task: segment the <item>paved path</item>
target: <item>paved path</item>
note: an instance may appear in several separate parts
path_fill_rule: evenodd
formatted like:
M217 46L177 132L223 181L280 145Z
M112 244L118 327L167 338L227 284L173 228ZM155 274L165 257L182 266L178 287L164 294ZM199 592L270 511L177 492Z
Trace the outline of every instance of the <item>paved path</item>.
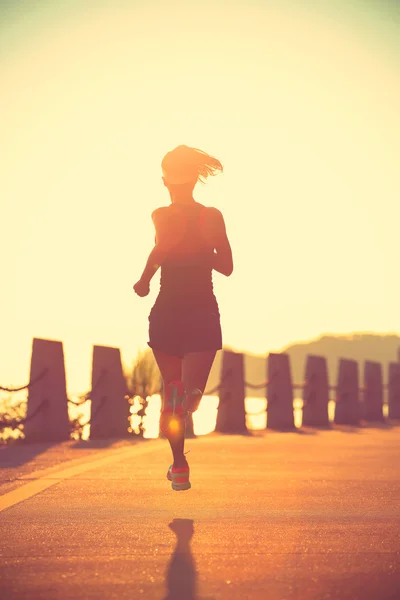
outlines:
M10 450L1 451L3 485L0 490L0 595L2 599L63 600L99 599L198 600L312 600L399 600L400 592L400 427L339 430L310 433L264 433L250 437L213 435L188 441L193 487L189 492L173 492L164 476L170 462L167 442L159 440L133 444L121 443L102 448L88 447L76 456L70 443L51 448L34 448L29 461L29 447L24 458L10 460Z

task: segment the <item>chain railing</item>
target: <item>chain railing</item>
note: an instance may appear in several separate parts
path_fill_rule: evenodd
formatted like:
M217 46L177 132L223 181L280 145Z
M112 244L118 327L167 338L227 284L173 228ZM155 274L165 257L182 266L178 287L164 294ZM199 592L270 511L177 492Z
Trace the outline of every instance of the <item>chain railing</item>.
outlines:
M95 384L92 388L92 389L85 393L81 395L76 396L78 399L78 401L73 400L72 398L68 398L68 403L69 403L74 406L81 406L91 399L91 396L95 391L98 387L102 379L107 371L106 369L102 369L98 378Z
M218 385L211 389L204 391L203 396L211 395L218 391L222 388L225 381L231 376L233 372L231 368L227 369L220 381Z
M80 423L79 421L78 429L82 429L87 426L91 424L92 420L96 417L103 407L108 397L104 396L102 396L96 408L91 414L89 418L85 423Z
M17 429L38 415L48 403L48 399L43 399L33 411L30 415L22 418L16 417L9 418L7 415L0 415L0 431L7 428ZM84 394L77 396L78 400L77 401L71 398L67 398L68 403L77 407L81 406L91 399L91 396L98 387L107 369L103 369L100 374L95 384L92 389ZM13 388L2 386L0 386L0 391L3 391L11 393L18 392L27 389L29 389L42 379L50 369L44 368L36 378L25 385L17 388ZM95 417L103 407L106 399L104 396L100 401L95 410L91 415L87 422L83 424L79 423L78 428L80 429L91 423L91 419ZM12 410L16 412L20 411L26 402L26 399L17 405L12 406Z
M19 388L9 388L1 386L0 387L0 391L4 391L13 393L14 392L22 391L22 390L31 388L34 385L39 381L47 374L48 370L48 368L44 368L38 376L32 381L31 381L27 384L26 385Z
M10 428L15 429L29 421L39 414L43 408L47 405L48 401L47 399L43 399L33 411L30 415L23 418L16 418L12 419L2 418L0 421L0 429Z
M18 428L36 416L46 407L48 400L44 398L33 411L30 415L22 418L14 417L9 418L7 415L0 415L0 430L7 428ZM91 397L98 388L107 370L102 369L98 378L91 390L74 398L67 398L68 403L73 406L78 407L82 406L91 399ZM0 386L0 391L12 393L28 389L28 390L45 377L49 370L48 368L44 368L35 379L31 380L28 384L17 388L13 388ZM224 383L233 375L233 369L231 368L226 370L224 374L217 385L212 388L205 391L203 396L210 396L223 389ZM95 409L85 423L81 423L77 420L77 428L82 429L91 423L92 419L96 417L102 409L106 401L106 397L102 396ZM245 388L255 390L266 389L276 375L275 372L272 377L260 383L253 383L246 380L243 382ZM306 380L300 383L295 383L291 385L293 390L304 390L312 383L313 377L309 380ZM267 403L266 407L259 411L252 413L247 413L251 416L258 416L264 414L268 411L268 405L273 399L264 398ZM18 412L27 401L24 401L19 404L12 407L13 411ZM336 385L328 385L328 390L336 392L340 387ZM360 393L365 393L367 389L368 385L364 385L357 388ZM393 382L393 380L383 384L383 388L387 390ZM309 400L303 399L303 403ZM128 400L131 397L125 396Z
M91 424L92 420L97 416L104 406L107 398L106 396L102 396L94 411L92 411L88 419L83 424L79 419L79 417L71 423L72 427L72 432L76 432L80 438L84 428ZM78 399L78 401L73 400L72 398L68 398L67 400L69 404L75 407L80 407L92 400L91 396L98 388L103 378L107 371L106 369L102 369L98 378L91 390L83 394L76 396Z
M245 381L244 384L246 388L255 389L259 389L266 388L268 384L269 384L271 380L267 380L259 384L253 384L249 382Z
M17 429L35 417L47 405L47 400L44 398L29 416L22 417L12 417L10 418L5 414L0 415L0 431L8 428ZM31 380L28 384L17 388L13 388L2 386L0 386L0 391L11 393L19 392L23 390L32 388L37 383L45 377L48 372L49 368L44 368L35 379ZM23 401L18 404L11 407L13 411L18 413L22 408L26 401Z

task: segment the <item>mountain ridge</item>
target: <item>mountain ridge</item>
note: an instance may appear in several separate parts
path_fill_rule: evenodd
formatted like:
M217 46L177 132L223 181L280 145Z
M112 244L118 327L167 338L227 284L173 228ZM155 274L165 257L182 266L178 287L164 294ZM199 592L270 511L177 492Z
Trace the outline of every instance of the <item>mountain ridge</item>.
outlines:
M278 353L288 353L290 362L292 379L293 384L303 382L307 355L316 355L327 358L328 376L330 385L334 385L337 379L339 359L344 358L356 360L359 365L359 378L360 386L363 382L363 367L365 361L373 361L381 363L383 368L383 381L387 383L387 374L389 362L396 362L400 360L400 335L393 333L384 334L376 333L355 332L348 334L323 334L319 337L310 340L292 343L283 347ZM262 383L267 377L267 357L270 352L263 355L258 355L243 351L245 363L245 380L254 384ZM217 353L207 384L208 389L213 388L219 384L223 350L239 351L233 348L225 347ZM247 389L247 396L264 397L265 391L264 387L260 390Z

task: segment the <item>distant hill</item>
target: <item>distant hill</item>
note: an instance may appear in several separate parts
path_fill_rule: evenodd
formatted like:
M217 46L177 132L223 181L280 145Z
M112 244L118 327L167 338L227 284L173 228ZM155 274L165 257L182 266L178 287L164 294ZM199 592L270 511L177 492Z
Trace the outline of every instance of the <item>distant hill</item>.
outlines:
M304 372L306 360L308 354L323 356L327 358L329 382L332 386L336 383L339 358L347 358L355 360L359 363L360 385L363 381L363 364L365 360L375 361L382 364L384 381L386 384L387 378L388 363L399 361L400 336L393 334L354 333L347 335L324 335L317 339L286 346L279 351L289 354L293 383L300 383L304 378ZM245 359L245 374L246 380L252 383L260 383L266 379L266 361L267 355L261 356L246 354ZM207 388L210 389L219 384L222 350L217 355L209 378ZM248 390L248 395L264 397L264 390Z

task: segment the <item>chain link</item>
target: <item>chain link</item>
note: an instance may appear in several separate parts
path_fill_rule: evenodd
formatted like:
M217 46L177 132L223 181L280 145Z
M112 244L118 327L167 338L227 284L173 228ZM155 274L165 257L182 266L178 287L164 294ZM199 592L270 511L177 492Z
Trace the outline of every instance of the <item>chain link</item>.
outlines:
M106 369L102 369L97 381L96 382L92 389L84 394L78 396L76 397L80 399L77 401L73 400L70 398L67 399L69 403L75 406L80 406L84 404L89 400L91 399L91 396L98 387L99 384L103 377L107 371Z
M4 429L9 427L15 429L29 421L39 414L41 411L48 403L47 399L43 399L30 415L25 417L21 419L12 419L8 421L6 420L0 421L0 429Z
M15 392L21 391L22 390L31 388L34 385L39 381L45 376L49 369L48 368L44 368L42 372L39 374L37 378L32 381L31 381L26 385L19 388L8 388L0 386L0 391Z

